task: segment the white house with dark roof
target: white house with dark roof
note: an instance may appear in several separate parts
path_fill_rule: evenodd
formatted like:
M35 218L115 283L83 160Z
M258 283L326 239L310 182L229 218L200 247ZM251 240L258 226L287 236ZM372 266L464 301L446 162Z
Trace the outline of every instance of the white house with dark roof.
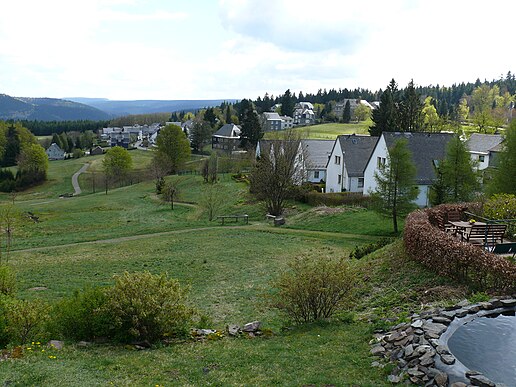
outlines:
M293 127L293 118L286 116L281 116L277 113L267 112L263 112L261 118L262 124L262 128L266 131L276 131L288 129Z
M326 192L342 192L346 191L353 192L363 192L364 182L364 171L370 156L378 140L378 136L354 135L341 135L333 142L333 146L326 164Z
M428 206L429 202L429 190L436 177L435 172L435 165L446 157L446 146L454 134L448 133L396 132L383 132L373 150L364 171L364 193L375 192L377 185L374 175L379 169L380 165L387 163L388 159L388 149L401 139L406 139L408 148L412 154L413 161L416 167L416 184L419 189L419 194L415 202L418 206L423 207Z
M212 136L212 149L221 151L230 152L239 150L240 145L241 129L239 126L232 124L225 124L216 132Z
M346 104L349 100L350 104L350 108L351 116L353 116L355 110L359 105L363 105L369 107L373 111L373 107L368 101L359 99L343 99L343 100L336 103L333 111L337 117L342 117L345 107Z
M473 133L466 143L466 146L471 156L471 158L475 163L478 170L483 170L494 165L496 158L496 154L501 151L503 139L502 135L492 134L487 134Z

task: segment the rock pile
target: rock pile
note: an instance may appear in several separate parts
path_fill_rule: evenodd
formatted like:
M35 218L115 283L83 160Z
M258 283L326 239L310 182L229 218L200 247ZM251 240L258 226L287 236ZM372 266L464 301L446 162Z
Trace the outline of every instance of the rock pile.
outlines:
M376 332L372 344L371 354L385 359L397 365L387 379L392 383L399 383L404 380L409 380L413 383L419 385L444 387L449 385L449 374L437 368L436 363L437 357L444 365L453 365L456 360L445 345L442 345L439 339L454 319L464 317L469 314L474 314L483 311L516 306L516 299L493 299L488 302L482 302L471 305L465 300L452 307L444 309L437 309L412 315L410 323L399 324L388 332ZM478 386L495 386L495 384L476 371L468 371L464 376L469 380L471 385ZM454 387L465 386L464 382L450 384ZM373 362L372 366L383 366L378 362Z

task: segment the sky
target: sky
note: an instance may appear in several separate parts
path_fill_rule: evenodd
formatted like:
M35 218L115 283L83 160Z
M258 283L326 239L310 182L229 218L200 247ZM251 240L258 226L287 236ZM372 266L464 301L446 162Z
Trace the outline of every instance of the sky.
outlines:
M365 1L333 0L308 1L304 0L46 0L17 0L1 2L0 9L0 93L21 97L85 97L124 100L147 99L239 99L282 94L288 89L296 93L316 93L318 89L365 88L373 90L384 88L393 77L402 88L412 79L418 85L442 85L486 79L496 79L510 71L516 72L516 30L514 22L516 6L515 0L480 1L474 0L369 0Z

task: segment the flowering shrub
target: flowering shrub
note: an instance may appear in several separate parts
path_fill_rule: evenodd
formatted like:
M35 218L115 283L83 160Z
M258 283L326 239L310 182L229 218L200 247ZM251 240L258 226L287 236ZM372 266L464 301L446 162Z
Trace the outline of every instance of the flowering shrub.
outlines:
M24 344L41 339L46 338L46 326L50 318L49 313L50 308L48 304L41 300L35 300L31 301L25 300L12 299L5 305L6 332L9 336L11 343Z
M439 274L465 282L477 289L484 290L490 289L508 292L516 290L516 266L504 258L488 252L476 246L461 241L434 226L442 212L452 209L456 209L457 205L444 205L425 210L417 210L407 216L403 240L408 254L415 259Z

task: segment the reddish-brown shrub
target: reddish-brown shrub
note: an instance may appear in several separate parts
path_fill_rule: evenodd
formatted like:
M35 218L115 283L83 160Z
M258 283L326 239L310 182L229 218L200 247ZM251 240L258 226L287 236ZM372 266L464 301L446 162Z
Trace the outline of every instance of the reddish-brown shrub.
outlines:
M459 240L452 235L441 230L432 224L444 211L457 210L459 205L444 205L425 210L417 210L408 215L406 219L403 239L408 255L420 262L438 274L462 281L477 289L484 290L494 290L507 292L516 291L516 265L501 257L486 251L481 248Z

